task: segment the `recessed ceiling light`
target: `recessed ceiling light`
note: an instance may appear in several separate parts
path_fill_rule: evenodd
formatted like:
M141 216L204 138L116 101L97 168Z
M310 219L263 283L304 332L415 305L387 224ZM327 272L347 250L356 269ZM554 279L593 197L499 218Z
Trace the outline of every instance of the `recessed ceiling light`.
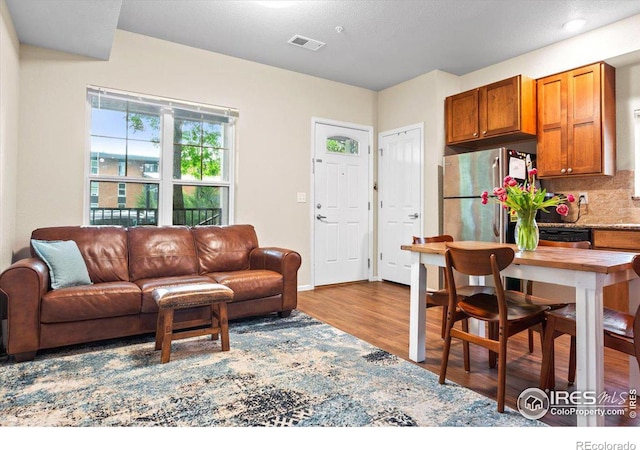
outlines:
M584 19L573 19L563 24L563 28L568 31L576 31L580 29L586 24L586 20Z
M256 3L262 6L275 9L287 8L295 4L297 2L293 1L290 1L269 0L265 1L256 1Z

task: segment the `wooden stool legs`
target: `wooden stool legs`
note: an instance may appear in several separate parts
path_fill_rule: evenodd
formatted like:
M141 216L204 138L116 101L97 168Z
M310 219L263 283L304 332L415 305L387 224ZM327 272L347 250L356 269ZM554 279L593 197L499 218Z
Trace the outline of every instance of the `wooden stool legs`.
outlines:
M161 362L165 363L169 362L170 358L171 345L173 330L173 324L174 308L164 309L159 311L158 316L155 350L161 350Z
M161 363L166 363L170 361L171 345L172 340L211 334L211 339L215 341L220 336L222 351L230 351L230 344L228 322L227 306L225 301L220 301L211 304L211 323L209 327L196 330L174 332L173 328L174 308L160 308L158 315L155 344L155 350L161 350ZM218 326L214 326L217 319Z
M227 306L225 302L220 302L212 305L212 322L214 317L218 318L218 322L220 330L220 335L222 351L230 351L230 346L228 324ZM214 339L214 334L212 334L212 339L217 340L217 335Z

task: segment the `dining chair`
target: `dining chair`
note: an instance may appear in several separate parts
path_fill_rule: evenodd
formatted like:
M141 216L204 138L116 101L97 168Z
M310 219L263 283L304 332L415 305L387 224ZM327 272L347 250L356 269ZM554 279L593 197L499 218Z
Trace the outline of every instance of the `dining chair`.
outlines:
M576 241L574 242L560 241L540 240L537 246L548 247L578 248L585 249L590 249L591 245L590 241ZM539 332L541 344L543 344L543 335L541 327L536 327L528 330L528 345L530 354L534 351L534 330ZM540 297L536 297L540 301L552 309L559 309L576 300L564 302L558 302L554 300L545 300ZM533 282L527 279L525 292L530 296L533 294ZM574 350L573 357L575 357L575 345Z
M445 276L444 283L444 288L436 290L428 290L426 297L426 308L437 306L442 307L441 332L441 337L444 338L447 318L449 300L449 296L447 288L447 281ZM493 288L489 286L474 286L466 285L458 287L457 291L458 297L466 297L480 292L493 293ZM454 238L449 235L439 235L426 237L413 236L413 244L435 243L442 242L453 242ZM466 321L463 325L466 326Z
M466 343L472 343L488 349L491 355L497 356L498 370L497 403L498 412L504 412L507 353L507 338L544 322L545 313L550 307L526 303L521 299L525 294L519 291L505 290L500 272L512 263L515 256L514 250L510 247L504 246L470 245L462 243L448 242L445 254L445 270L449 294L448 318L446 326L439 381L440 385L445 383L452 337L459 339ZM460 300L457 294L454 272L471 276L492 276L494 287L494 294L483 293L475 294ZM486 337L453 327L456 321L473 318L486 323L489 331ZM464 358L465 371L470 372L470 358L465 353Z
M570 347L569 370L568 382L572 385L575 380L576 324L576 311L575 304L570 304L562 308L546 312L546 325L544 333L543 355L540 379L540 389L551 389L555 387L554 343L557 337L566 334L571 335ZM617 310L603 307L603 316L604 346L635 357L640 368L640 317L640 308L632 315ZM640 255L636 255L632 262L634 271L640 276Z

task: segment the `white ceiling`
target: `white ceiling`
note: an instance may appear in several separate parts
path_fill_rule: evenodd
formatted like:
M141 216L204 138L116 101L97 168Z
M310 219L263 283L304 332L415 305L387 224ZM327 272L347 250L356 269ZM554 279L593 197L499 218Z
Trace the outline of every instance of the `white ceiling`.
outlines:
M267 2L229 0L6 0L21 43L108 60L116 28L323 78L375 90L380 90L436 69L461 75L574 36L578 33L562 30L562 23L575 17L589 20L581 32L588 31L640 13L640 0L354 0ZM327 43L316 52L289 45L288 40L297 34ZM284 8L266 7L264 3L286 3ZM343 27L339 34L335 27Z

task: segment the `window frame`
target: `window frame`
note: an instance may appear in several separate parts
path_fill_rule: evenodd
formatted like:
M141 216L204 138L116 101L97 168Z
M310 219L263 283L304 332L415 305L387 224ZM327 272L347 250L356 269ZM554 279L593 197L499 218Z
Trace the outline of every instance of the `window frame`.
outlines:
M108 182L146 184L156 185L158 190L158 211L157 226L166 226L173 225L173 186L201 186L226 188L227 195L221 199L221 209L227 211L226 219L222 224L235 224L235 171L237 120L239 113L236 109L125 91L88 85L86 91L86 130L84 176L85 183L83 203L83 225L91 225L91 182ZM122 100L151 104L161 106L160 121L160 150L158 166L159 178L151 178L127 176L127 169L124 176L102 175L94 173L91 156L92 105L91 100L92 95L101 95L110 96ZM223 146L229 150L224 161L227 176L225 180L209 180L173 179L173 154L174 150L173 133L173 107L201 114L219 117L226 120Z

